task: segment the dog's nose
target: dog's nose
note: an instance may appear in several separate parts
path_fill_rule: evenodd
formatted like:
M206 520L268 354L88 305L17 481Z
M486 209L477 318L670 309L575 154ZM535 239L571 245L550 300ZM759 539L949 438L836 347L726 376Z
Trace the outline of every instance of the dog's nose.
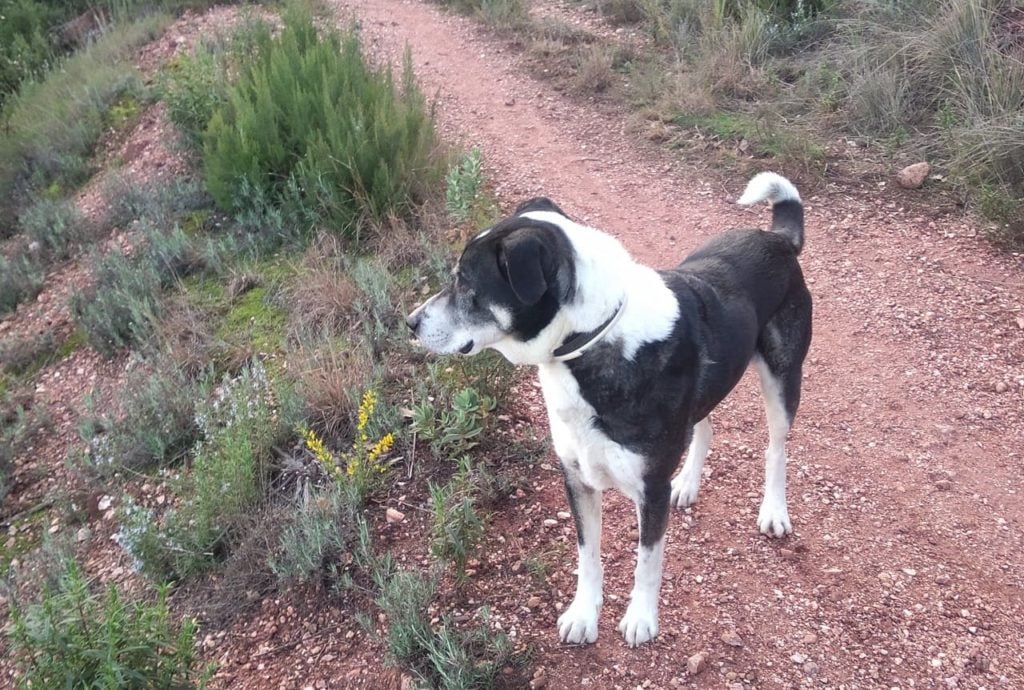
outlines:
M407 325L410 329L415 336L421 322L421 312L416 311L406 317L405 321Z

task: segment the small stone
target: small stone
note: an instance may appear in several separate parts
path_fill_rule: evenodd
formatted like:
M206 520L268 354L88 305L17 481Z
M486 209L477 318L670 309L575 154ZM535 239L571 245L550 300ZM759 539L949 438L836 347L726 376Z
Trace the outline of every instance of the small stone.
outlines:
M779 552L781 557L785 560L793 560L796 556L796 552L790 549L784 548L780 548Z
M387 523L392 524L400 522L404 520L405 515L400 511L396 509L389 507L386 511L386 519Z
M812 644L817 642L818 636L813 632L808 632L802 637L802 642L806 644Z
M567 520L572 517L570 512L565 511L559 511L556 515L559 520Z
M726 644L733 647L739 648L744 646L744 643L742 639L735 630L729 629L722 633L721 640Z
M542 603L541 597L537 596L531 596L527 601L527 607L532 610L538 608Z
M951 480L946 479L942 479L935 482L935 487L941 491L948 491L952 490L953 484Z
M790 657L793 662L798 665L803 664L806 660L806 655L797 652Z
M82 527L77 531L76 536L76 540L81 543L86 541L91 537L91 533L88 527Z
M534 672L530 682L530 687L535 690L539 690L547 686L547 680L545 668L541 667Z
M689 657L687 661L687 671L691 676L695 676L704 671L707 666L707 654L703 652L700 652Z
M939 574L935 579L935 583L941 586L945 586L951 584L951 579L949 575L945 574Z
M107 495L103 495L99 500L97 506L100 511L107 511L111 507L113 500L112 496Z
M803 664L803 668L805 675L812 676L816 675L819 669L818 665L814 661L810 661Z
M896 181L899 186L905 189L917 189L921 187L926 179L930 171L930 165L926 162L919 162L904 168L896 174Z
M557 525L558 521L554 519L550 518L546 519L544 519L543 524L546 527L553 527Z
M1006 392L1008 388L1006 383L1002 381L998 381L995 386L995 391L1000 394Z
M903 568L902 571L906 575L911 577L916 576L917 572L915 569L911 568Z

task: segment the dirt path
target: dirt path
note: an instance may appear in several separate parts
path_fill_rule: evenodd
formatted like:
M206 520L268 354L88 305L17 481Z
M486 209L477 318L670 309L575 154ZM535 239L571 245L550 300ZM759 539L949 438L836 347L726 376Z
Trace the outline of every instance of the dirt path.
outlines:
M849 687L1024 687L1023 605L1024 527L1024 286L1021 257L994 253L978 238L976 220L912 210L914 202L880 180L850 188L834 183L806 199L808 239L802 262L816 300L815 333L798 423L791 437L790 503L796 534L783 542L768 541L755 533L765 427L756 389L748 379L715 414L715 438L701 500L689 516L675 516L670 530L660 638L641 650L627 650L614 628L629 592L635 534L631 507L619 497L606 498L606 599L599 642L588 649L559 646L554 622L572 594L574 559L570 526L542 527L543 520L566 508L556 470L537 476L527 506L498 516L498 528L516 539L496 543L483 600L495 608L494 615L539 650L535 662L549 687L808 686ZM573 215L617 235L637 257L658 267L673 265L693 246L728 227L766 223L766 208L743 212L730 204L746 181L681 163L668 153L640 143L624 132L625 116L569 99L526 75L517 52L467 19L445 15L432 5L399 0L346 0L334 3L343 21L354 12L374 48L394 57L408 44L424 91L438 94L442 126L449 135L484 150L487 174L507 204L533 194L549 195ZM566 553L542 586L510 570L511 551L542 552L555 541ZM709 653L709 668L694 679L686 675L686 657L701 651ZM720 639L728 628L737 631L744 644L730 647ZM532 589L543 603L527 607L523 593Z

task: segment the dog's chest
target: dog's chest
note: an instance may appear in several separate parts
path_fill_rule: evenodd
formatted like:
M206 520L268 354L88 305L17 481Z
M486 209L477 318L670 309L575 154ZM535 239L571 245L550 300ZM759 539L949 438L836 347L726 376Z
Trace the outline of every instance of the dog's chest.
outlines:
M595 409L583 398L576 380L563 364L538 366L538 373L548 413L553 444L566 472L574 472L583 483L593 488L601 490L616 488L632 498L640 495L643 490L643 474L644 458L608 438L594 423Z

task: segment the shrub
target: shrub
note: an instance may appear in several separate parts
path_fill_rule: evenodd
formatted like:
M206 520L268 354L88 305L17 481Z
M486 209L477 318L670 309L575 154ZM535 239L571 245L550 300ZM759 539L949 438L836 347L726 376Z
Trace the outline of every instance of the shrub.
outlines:
M104 595L92 593L89 582L75 562L68 560L55 587L45 587L38 600L24 607L14 605L11 610L12 623L9 635L22 674L21 681L25 687L51 688L62 687L140 687L164 689L204 686L209 673L201 672L195 644L196 623L186 618L178 629L172 624L167 601L168 588L161 586L155 602L126 600L115 584L111 584Z
M352 485L332 482L323 488L303 493L297 498L295 509L288 524L282 530L278 553L271 561L271 569L282 580L316 584L328 588L338 585L346 559L351 560L351 553L359 538L359 524L362 519L358 512L360 500Z
M120 416L105 415L87 422L90 462L103 473L126 468L136 471L173 464L185 457L199 437L199 429L195 419L195 407L208 396L208 384L204 377L191 379L167 361L156 361L153 366L137 369L129 376L119 394Z
M383 583L377 602L386 615L388 622L387 642L389 652L394 662L410 669L428 686L445 690L464 690L493 686L502 668L516 662L509 639L502 633L494 633L484 625L468 630L460 629L446 616L437 627L432 627L426 610L436 592L436 581L428 576L409 571L397 571Z
M247 210L241 203L255 196L277 206L288 205L296 216L311 224L322 224L357 240L369 224L384 222L388 217L408 215L438 175L433 154L436 143L433 119L415 85L408 56L403 71L401 88L396 87L390 69L379 71L366 64L355 29L340 36L330 32L319 35L310 17L293 8L286 16L284 30L244 66L236 84L230 90L228 103L214 113L204 139L204 165L211 194L222 208L235 212Z
M44 271L38 259L26 253L20 253L9 259L0 254L0 316L13 311L19 303L36 296L42 290L44 279Z
M43 366L57 351L57 341L53 331L48 329L39 333L24 337L10 336L0 342L0 371L19 377L24 377L33 373Z
M65 259L70 255L72 245L85 239L85 221L70 202L41 198L23 211L19 218L19 229L30 242L37 243L37 251L45 261L53 261Z
M143 246L133 254L128 255L117 249L93 260L93 286L72 296L71 309L76 322L86 333L89 343L102 354L110 356L125 347L135 347L147 342L154 331L161 312L161 290L201 269L218 267L225 250L231 244L212 240L203 244L201 239L192 240L177 224L167 231L147 221L141 227L145 237Z
M88 170L88 159L106 124L105 119L110 105L126 94L140 97L143 89L140 78L129 59L135 48L156 36L170 19L163 16L152 16L134 23L112 28L94 43L68 59L36 81L23 84L20 93L5 106L5 124L0 136L0 237L10 233L13 227L10 223L28 200L31 191L77 184L85 178Z
M91 346L105 356L112 356L122 348L143 342L152 330L158 311L158 294L160 287L160 276L153 264L147 261L136 260L116 249L102 257L93 259L93 286L72 296L71 308L77 326L83 329Z
M267 495L274 447L290 435L297 415L297 406L290 390L273 382L261 362L255 361L234 378L226 377L211 401L199 403L195 416L202 439L196 447L190 473L184 476L178 489L181 503L166 513L161 521L155 521L147 509L129 505L125 512L120 541L145 571L164 577L181 578L207 570L226 556L240 539L245 525Z

